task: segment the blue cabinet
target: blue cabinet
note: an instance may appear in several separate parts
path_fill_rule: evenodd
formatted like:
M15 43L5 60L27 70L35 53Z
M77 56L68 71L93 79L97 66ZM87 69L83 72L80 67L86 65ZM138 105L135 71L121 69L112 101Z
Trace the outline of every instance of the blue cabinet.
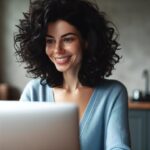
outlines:
M131 137L132 150L150 150L150 110L146 110L130 109L129 112L129 123L130 127Z
M150 150L150 110L148 113L148 121L147 119L148 125L147 123L148 131L147 137L148 147L147 145L148 148L146 149Z

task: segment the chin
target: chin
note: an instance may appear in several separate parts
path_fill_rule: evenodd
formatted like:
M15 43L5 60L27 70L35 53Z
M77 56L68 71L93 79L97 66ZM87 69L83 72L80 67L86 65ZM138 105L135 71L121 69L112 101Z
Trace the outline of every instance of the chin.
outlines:
M68 69L69 68L63 67L56 67L57 71L62 72L66 72Z

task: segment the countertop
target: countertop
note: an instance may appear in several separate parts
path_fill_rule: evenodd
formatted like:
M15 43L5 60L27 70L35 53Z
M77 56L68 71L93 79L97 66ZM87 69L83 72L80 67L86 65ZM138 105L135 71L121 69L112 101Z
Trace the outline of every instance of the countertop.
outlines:
M129 109L134 109L141 110L139 109L144 110L150 110L150 101L148 102L142 101L144 102L138 102L129 100L128 105Z

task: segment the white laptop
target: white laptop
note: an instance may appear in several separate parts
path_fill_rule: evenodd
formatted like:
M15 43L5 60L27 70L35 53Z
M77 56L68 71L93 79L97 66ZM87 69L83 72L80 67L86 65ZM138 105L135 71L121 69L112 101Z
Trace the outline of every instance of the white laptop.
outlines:
M30 102L8 101L0 101L0 150L79 150L80 145L79 138L79 130L78 113L78 109L76 105L70 104L60 104L44 102Z

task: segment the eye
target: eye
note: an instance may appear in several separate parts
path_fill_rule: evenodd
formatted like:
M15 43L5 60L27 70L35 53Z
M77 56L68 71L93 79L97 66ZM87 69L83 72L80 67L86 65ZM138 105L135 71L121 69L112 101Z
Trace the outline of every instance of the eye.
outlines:
M56 41L54 39L50 38L46 38L46 44L52 44Z
M62 40L66 43L70 43L74 41L74 37L66 37Z

